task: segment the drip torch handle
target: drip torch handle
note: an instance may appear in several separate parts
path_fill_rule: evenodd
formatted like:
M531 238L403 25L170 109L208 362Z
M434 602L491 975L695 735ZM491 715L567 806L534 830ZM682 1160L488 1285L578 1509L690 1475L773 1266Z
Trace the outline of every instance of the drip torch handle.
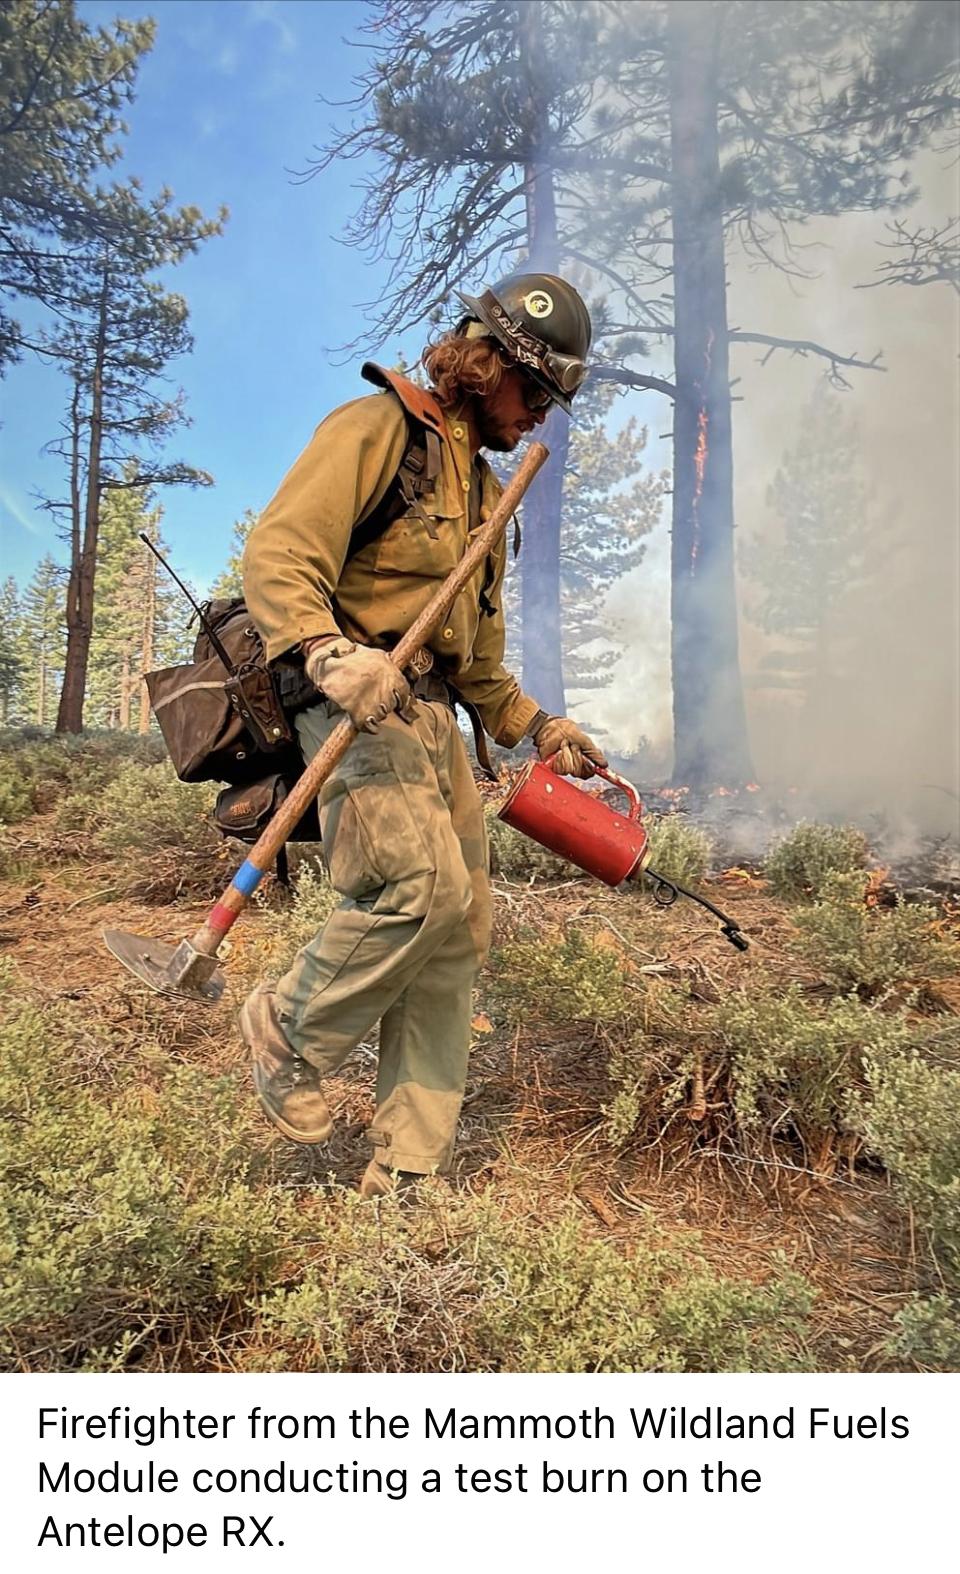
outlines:
M629 809L626 817L632 821L639 821L642 815L642 802L636 788L626 779L606 767L595 766L593 774L601 777L624 792L629 801Z
M636 788L626 779L606 767L602 767L589 762L592 776L600 776L623 791L629 800L629 807L626 818L635 822L640 820L642 815L642 802ZM555 762L558 757L558 751L541 762L549 769L555 769Z

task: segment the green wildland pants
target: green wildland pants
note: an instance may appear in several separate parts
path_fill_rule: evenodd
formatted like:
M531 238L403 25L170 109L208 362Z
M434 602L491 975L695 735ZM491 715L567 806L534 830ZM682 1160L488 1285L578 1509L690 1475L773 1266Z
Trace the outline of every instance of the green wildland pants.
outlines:
M472 984L488 950L491 920L487 843L481 801L452 708L420 700L413 724L389 715L377 734L360 733L321 791L319 803L323 842L331 883L344 899L277 986L276 998L284 1034L304 1058L324 1073L332 1073L379 1019L380 1043L375 1115L369 1134L380 1164L420 1174L443 1170L450 1164L465 1083L470 1042ZM306 758L313 757L342 716L342 711L325 701L297 716L297 728Z

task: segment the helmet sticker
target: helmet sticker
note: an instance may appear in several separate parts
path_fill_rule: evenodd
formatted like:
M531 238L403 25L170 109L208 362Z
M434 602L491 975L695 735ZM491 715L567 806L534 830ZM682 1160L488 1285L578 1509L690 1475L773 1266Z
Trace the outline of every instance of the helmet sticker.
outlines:
M524 296L522 304L531 317L538 319L548 318L554 310L554 302L552 297L546 290L537 289Z

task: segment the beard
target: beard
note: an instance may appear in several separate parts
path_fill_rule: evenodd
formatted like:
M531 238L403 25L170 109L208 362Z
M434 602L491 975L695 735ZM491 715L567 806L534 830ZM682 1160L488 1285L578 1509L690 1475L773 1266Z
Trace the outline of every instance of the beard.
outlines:
M484 399L475 399L473 403L473 419L481 447L494 452L507 453L513 451L521 439L514 433L512 424L502 423L488 407Z

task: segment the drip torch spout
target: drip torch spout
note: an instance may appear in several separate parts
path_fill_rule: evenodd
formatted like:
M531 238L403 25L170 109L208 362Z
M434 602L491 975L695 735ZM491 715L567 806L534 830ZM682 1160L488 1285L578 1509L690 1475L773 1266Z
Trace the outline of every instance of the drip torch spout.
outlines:
M665 907L673 905L679 895L683 895L708 910L721 921L721 934L740 952L749 950L749 942L735 921L704 896L665 878L647 865L642 873L653 882L653 896L658 905Z

